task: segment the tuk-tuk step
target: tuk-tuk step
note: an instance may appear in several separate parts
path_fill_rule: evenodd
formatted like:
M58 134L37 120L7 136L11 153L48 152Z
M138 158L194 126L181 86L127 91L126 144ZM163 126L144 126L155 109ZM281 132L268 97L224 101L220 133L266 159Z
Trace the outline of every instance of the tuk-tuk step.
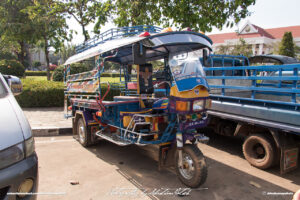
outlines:
M121 140L121 139L116 136L118 135L114 135L111 133L105 133L105 134L100 131L99 131L95 133L95 135L101 138L109 141L120 146L126 146L132 144L131 142L125 140Z

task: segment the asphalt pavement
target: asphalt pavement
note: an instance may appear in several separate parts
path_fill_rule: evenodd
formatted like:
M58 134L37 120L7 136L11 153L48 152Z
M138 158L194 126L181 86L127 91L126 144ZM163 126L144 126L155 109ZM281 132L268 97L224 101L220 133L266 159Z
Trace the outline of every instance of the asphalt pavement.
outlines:
M248 163L242 156L239 141L233 140L229 146L227 138L217 136L211 138L211 142L208 145L200 144L199 147L205 155L208 166L208 177L206 182L197 189L189 189L179 181L173 169L169 168L159 171L157 167L157 162L150 158L138 147L133 145L124 147L117 146L107 141L102 141L98 144L88 148L84 148L75 140L70 136L58 136L54 137L35 137L36 149L39 159L39 191L38 200L46 200L50 199L61 200L68 199L77 200L86 199L90 200L133 199L152 199L171 200L175 199L210 200L221 200L266 199L274 200L281 199L291 200L293 193L300 188L300 171L295 171L285 175L280 175L278 167L265 171L251 167ZM188 195L183 197L176 195L177 190L186 190Z

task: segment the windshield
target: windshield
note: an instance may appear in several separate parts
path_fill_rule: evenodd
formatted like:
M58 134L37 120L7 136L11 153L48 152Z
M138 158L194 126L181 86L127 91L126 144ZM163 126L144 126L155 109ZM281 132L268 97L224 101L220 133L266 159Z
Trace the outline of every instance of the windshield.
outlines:
M174 54L170 54L169 59L169 65L174 78L175 79L182 78L201 77L205 76L205 74L201 63L199 59L201 56L199 51L190 52L186 51L182 51Z
M179 92L191 90L192 89L199 85L201 85L207 88L209 87L205 78L205 73L199 58L201 57L201 53L198 49L198 51L192 51L188 49L184 50L179 51L176 53L170 54L169 59L169 64L174 80L175 83Z

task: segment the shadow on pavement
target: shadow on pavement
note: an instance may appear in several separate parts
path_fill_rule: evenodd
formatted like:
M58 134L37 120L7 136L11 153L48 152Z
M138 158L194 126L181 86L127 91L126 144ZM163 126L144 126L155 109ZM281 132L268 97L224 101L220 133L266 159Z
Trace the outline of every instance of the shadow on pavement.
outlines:
M167 194L166 189L168 189L168 193L173 193L178 188L187 188L177 178L173 170L169 169L163 169L162 171L158 171L157 162L145 155L139 147L135 146L131 146L121 147L105 141L100 141L100 143L87 149L96 155L100 159L110 164L117 166L117 171L121 174L133 184L142 191L146 191L151 199L201 199L214 200L259 199L292 199L292 194L275 196L273 195L265 195L266 192L290 192L285 189L262 179L253 176L212 159L207 158L208 168L208 180L198 189L194 189L191 191L189 196L182 197L175 195ZM167 195L153 194L154 189L159 189L160 192ZM118 194L116 194L116 199L118 198Z
M233 155L239 156L241 158L245 159L243 155L242 149L243 139L241 138L232 137L220 135L215 133L209 129L205 129L203 132L210 138L208 145L215 148L229 153ZM278 165L266 170L264 170L275 175L289 180L298 185L300 185L300 170L299 168L293 171L286 174L280 174L280 166ZM298 165L300 168L300 158L298 161Z

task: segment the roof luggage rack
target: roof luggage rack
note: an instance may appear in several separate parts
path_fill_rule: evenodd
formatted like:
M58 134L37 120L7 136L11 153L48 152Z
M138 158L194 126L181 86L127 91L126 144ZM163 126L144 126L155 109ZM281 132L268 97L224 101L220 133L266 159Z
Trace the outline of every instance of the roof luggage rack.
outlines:
M103 43L106 41L120 38L125 37L137 35L141 33L146 31L150 33L158 33L162 31L162 28L156 26L144 25L141 25L137 26L129 27L113 28L93 37L85 42L75 47L76 53L79 53L98 45L98 44Z

